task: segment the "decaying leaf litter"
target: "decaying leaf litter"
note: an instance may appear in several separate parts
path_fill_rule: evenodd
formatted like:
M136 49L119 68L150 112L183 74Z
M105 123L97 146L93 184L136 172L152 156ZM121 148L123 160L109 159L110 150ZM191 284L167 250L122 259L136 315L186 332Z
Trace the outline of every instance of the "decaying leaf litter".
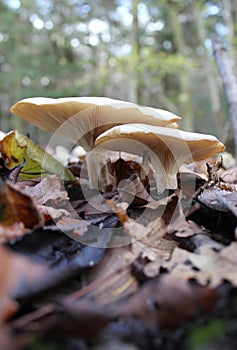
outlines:
M237 261L236 232L236 168L226 169L225 162L218 156L183 167L177 175L177 187L157 194L155 175L151 166L149 176L145 175L143 167L136 157L125 153L109 152L108 169L109 182L103 191L85 186L89 179L87 169L80 160L70 163L65 167L51 155L46 155L46 161L41 160L45 153L37 145L17 131L12 131L1 142L0 230L1 254L0 284L1 326L0 342L3 349L30 349L39 344L47 344L56 348L95 349L106 348L131 349L176 349L178 343L185 348L188 336L200 323L208 324L221 318L229 322L236 319L236 287L237 281L235 269ZM223 320L223 336L236 330L235 325L226 330Z

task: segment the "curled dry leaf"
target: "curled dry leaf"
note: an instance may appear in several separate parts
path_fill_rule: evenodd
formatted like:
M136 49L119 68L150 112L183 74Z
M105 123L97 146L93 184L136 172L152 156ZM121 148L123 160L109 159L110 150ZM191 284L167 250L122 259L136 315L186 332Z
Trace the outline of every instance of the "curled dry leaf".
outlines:
M127 216L127 212L128 204L126 202L120 203L116 203L111 199L112 200L107 200L107 203L117 215L122 225L124 225L129 219L128 214Z
M139 178L143 178L143 185L147 185L147 179L146 182L143 175L142 177L143 170L140 164L132 160L125 160L121 158L119 158L115 161L109 163L109 170L112 177L112 184L116 189L121 181L129 179L132 175L136 174Z
M199 234L207 234L207 232L201 227L194 222L190 220L191 221L185 221L180 225L175 233L175 236L178 237L190 237Z
M118 307L118 313L120 317L127 318L133 317L142 320L151 325L155 325L162 329L170 329L179 327L188 321L194 318L196 314L206 314L213 310L219 298L217 293L214 290L196 285L190 285L185 281L167 276L160 279L156 279L149 282L136 293L127 300L121 303Z
M4 225L11 225L17 222L23 222L26 228L31 228L43 225L43 218L33 201L32 198L22 191L15 185L8 182L5 183L1 182L0 185L0 222Z
M109 305L128 296L129 295L137 291L138 287L138 283L131 271L131 265L135 260L140 252L132 252L129 245L124 246L106 250L106 253L103 258L103 264L95 267L88 276L92 286L95 286L90 291L88 295L91 298L104 305Z
M237 167L233 167L233 168L221 171L220 174L221 178L227 183L232 184L237 184Z
M7 242L14 239L18 238L26 234L26 233L30 231L24 226L23 222L16 222L9 226L3 225L0 224L0 244L3 243Z
M158 276L160 273L160 269L165 260L169 260L175 247L179 244L172 240L165 239L163 236L165 231L161 230L157 230L153 235L145 237L138 241L134 242L131 248L133 254L138 257L133 265L133 273L137 276L138 280L145 277L149 279Z
M89 223L84 220L75 219L70 217L63 216L58 222L57 220L57 227L64 232L65 231L73 231L73 235L76 237L83 236L83 234L87 232L89 224Z
M213 288L215 288L222 284L223 281L229 281L233 286L237 287L237 278L235 268L235 263L237 259L237 246L235 242L231 248L233 255L229 256L230 247L223 248L221 252L217 251L210 246L200 246L197 253L192 253L180 248L175 248L171 258L169 262L164 263L163 267L167 269L172 277L182 280L196 279L201 285L208 285ZM232 247L235 246L235 249Z
M1 328L0 337L0 343L1 349L8 350L18 350L23 349L23 347L30 339L21 335L18 339L18 335L11 332L11 328L7 321L13 317L20 308L14 297L18 292L20 290L28 289L29 284L34 284L38 279L44 275L46 271L45 267L29 260L22 256L11 252L7 249L3 247L0 247L0 330Z
M0 318L0 324L10 317L11 317L18 307L14 299L14 295L17 294L18 290L22 289L31 281L32 283L45 273L45 267L32 262L24 257L11 252L5 248L0 247L0 311L1 309Z
M217 200L228 210L237 218L237 193L236 191L234 192L221 191L217 193Z
M223 190L222 190L219 188L212 187L210 188L204 189L204 191L198 196L198 200L203 204L208 207L219 211L224 211L222 212L228 211L228 210L221 200L220 202L219 198L221 198L223 193L227 194L231 192Z
M44 217L45 222L46 222L51 219L54 220L58 220L62 218L64 216L70 216L70 214L67 210L59 208L59 209L54 208L49 206L39 205L37 207L39 211Z
M120 195L120 199L122 202L126 202L130 204L137 205L143 205L149 202L153 201L153 199L149 194L145 188L139 176L135 173L134 174L130 176L130 178L122 180L121 181L118 185L118 190Z
M36 204L41 205L45 204L49 201L57 201L57 203L64 201L69 199L66 191L62 191L61 188L60 176L61 175L58 174L54 175L49 175L43 178L42 179L39 183L34 186L26 186L24 190L27 193L33 198Z

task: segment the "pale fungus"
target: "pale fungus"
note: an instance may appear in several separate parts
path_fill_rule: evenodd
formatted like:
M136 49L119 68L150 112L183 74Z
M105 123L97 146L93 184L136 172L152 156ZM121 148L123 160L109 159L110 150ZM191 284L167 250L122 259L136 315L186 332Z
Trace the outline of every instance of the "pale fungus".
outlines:
M83 147L87 153L86 159L90 188L97 187L99 182L103 183L102 188L106 185L109 178L104 166L106 161L105 150L116 151L130 153L143 157L143 166L147 170L149 161L155 171L157 191L161 192L165 189L177 187L176 176L181 164L205 159L224 151L225 147L215 136L187 132L179 130L176 123L181 119L170 112L149 107L140 106L134 103L102 97L72 97L55 99L40 97L35 97L22 100L18 102L11 108L12 112L20 116L44 130L64 135L72 142Z
M154 169L156 176L156 181L157 191L162 192L166 189L173 189L177 187L177 181L176 176L182 164L205 159L224 151L225 147L216 137L209 135L188 132L177 129L141 124L129 124L113 127L102 134L95 140L95 146L100 147L114 151L125 151L142 156L149 160Z
M88 152L86 157L89 179L89 188L97 187L98 181L102 168L104 173L105 181L105 185L108 180L108 175L106 169L104 169L105 161L105 156L100 152L93 151L95 141L98 136L105 131L117 125L140 122L145 124L167 126L173 128L177 127L176 123L180 118L172 113L164 110L141 106L130 102L102 97L71 97L54 99L42 97L35 97L21 100L11 107L11 111L44 130L60 134L66 137L73 143L81 146ZM104 180L100 178L102 184Z

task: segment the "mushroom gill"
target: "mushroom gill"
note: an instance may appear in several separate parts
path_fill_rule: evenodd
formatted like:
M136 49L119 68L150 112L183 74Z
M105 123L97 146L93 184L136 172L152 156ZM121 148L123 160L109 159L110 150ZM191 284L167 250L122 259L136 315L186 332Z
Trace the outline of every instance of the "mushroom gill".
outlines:
M149 159L156 173L156 182L157 190L160 194L165 189L177 187L176 176L180 166L185 163L202 160L224 151L225 147L216 137L209 135L188 132L177 129L164 127L141 124L128 124L114 127L108 130L102 134L96 139L95 144L96 148L102 147L114 151L123 151L135 154Z

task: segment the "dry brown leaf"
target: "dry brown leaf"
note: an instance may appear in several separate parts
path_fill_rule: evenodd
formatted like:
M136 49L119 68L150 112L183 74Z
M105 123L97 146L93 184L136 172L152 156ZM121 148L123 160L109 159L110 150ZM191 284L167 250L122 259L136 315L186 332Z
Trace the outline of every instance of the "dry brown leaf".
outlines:
M23 222L26 228L31 228L36 227L42 225L44 220L42 216L33 202L32 198L18 188L17 185L14 185L8 182L5 183L1 182L0 185L0 222L4 225L8 226L18 222Z
M46 269L41 265L36 264L22 256L16 254L11 252L5 248L0 247L0 311L1 309L0 318L0 324L2 323L7 319L11 317L18 307L16 302L13 298L15 293L17 292L18 288L23 288L25 282L31 280L32 282L37 280L41 276L45 273Z
M220 173L221 178L227 183L232 184L237 184L237 167L233 167L233 168L225 170L222 170Z
M224 193L225 195L231 193L231 192L223 190L222 190L219 188L212 187L210 188L204 189L204 191L198 196L198 200L203 204L208 207L212 209L225 212L225 211L229 211L228 210L224 204L219 199Z
M198 234L202 234L206 235L207 233L204 229L194 222L190 220L191 221L182 221L184 222L180 225L175 233L175 236L178 237L190 237Z
M171 195L167 197L164 197L158 200L156 200L152 199L150 202L143 206L146 208L153 209L155 209L153 210L157 209L162 206L166 206L172 201L173 197L177 196L174 194Z
M220 251L219 255L226 260L230 262L234 265L236 265L237 263L237 242L232 242L232 243L221 251Z
M119 183L123 180L129 179L132 174L137 174L142 180L145 187L148 183L146 177L144 181L143 178L142 173L143 171L141 165L136 162L131 160L129 161L125 161L124 159L120 158L116 160L116 161L109 164L109 170L112 176L113 181L112 185L116 188L118 187Z
M58 220L64 216L70 216L70 214L67 210L63 209L56 209L52 207L48 206L41 205L37 205L37 207L39 211L44 217L45 222L52 219L53 220Z
M58 174L54 175L49 175L43 178L42 179L38 184L33 187L31 186L26 186L24 190L31 196L38 205L42 205L50 201L57 201L58 204L64 200L68 200L68 196L66 191L62 191L61 188L60 176L61 175Z
M121 181L118 185L118 190L120 195L120 199L122 202L126 202L130 204L137 205L143 205L147 203L148 202L154 201L145 188L141 180L137 174L136 173L129 177L129 179L125 179Z
M131 251L131 245L127 246L110 249L107 249L106 253L104 256L101 264L94 268L92 272L88 276L90 281L95 284L95 288L90 292L88 296L93 298L100 303L104 305L108 305L122 299L135 292L138 288L138 283L135 278L131 272L131 265L138 256Z
M107 212L111 212L111 208L110 207L103 196L99 194L98 194L89 199L87 204L86 204L79 210L77 210L77 211L79 215L82 211L84 214L84 216L85 220L89 220L94 218L92 217L103 215L107 213Z
M149 278L154 278L160 274L160 269L162 265L165 261L169 260L174 249L178 244L178 243L172 240L168 240L162 237L160 239L159 236L160 232L158 230L158 233L150 237L146 237L140 241L133 242L132 249L133 254L137 256L138 260L134 262L134 266L135 272L137 269L139 274L142 272L145 277Z
M118 217L122 225L129 220L127 213L128 204L124 202L120 203L116 203L111 199L112 200L107 200L107 203L112 209L116 214Z
M29 232L29 229L26 229L26 228L23 223L24 222L16 222L9 226L4 225L0 224L0 244L10 241L10 240L18 238L24 235L28 232Z
M220 203L228 210L232 212L232 213L237 219L237 192L233 192L221 191L217 194L217 198Z
M206 314L213 310L219 298L217 293L214 290L196 285L190 285L185 281L167 276L160 279L155 279L144 285L138 292L119 304L118 311L119 316L126 319L133 317L141 320L153 325L159 326L160 329L169 329L176 328L182 325L186 322L194 318L196 314Z
M89 223L84 220L75 219L70 217L64 216L57 222L57 224L58 228L63 231L73 231L73 235L74 233L75 237L81 236L87 231L89 224Z
M46 271L46 267L43 266L31 261L20 255L14 253L4 247L0 247L0 330L0 348L6 350L20 350L25 346L28 340L27 337L12 334L10 327L7 321L13 317L20 308L14 297L18 292L24 290L25 285L27 289L28 285L37 281L38 279L43 277Z
M237 258L237 249L232 248L231 247L232 256L228 255L230 247L225 248L220 252L215 250L210 246L200 246L197 253L192 253L176 247L173 252L172 257L169 262L164 263L163 267L167 268L173 278L178 278L182 280L196 279L201 285L208 285L213 288L218 287L223 281L228 280L233 286L237 287L237 276L235 270L235 262ZM236 242L234 247L236 248Z

